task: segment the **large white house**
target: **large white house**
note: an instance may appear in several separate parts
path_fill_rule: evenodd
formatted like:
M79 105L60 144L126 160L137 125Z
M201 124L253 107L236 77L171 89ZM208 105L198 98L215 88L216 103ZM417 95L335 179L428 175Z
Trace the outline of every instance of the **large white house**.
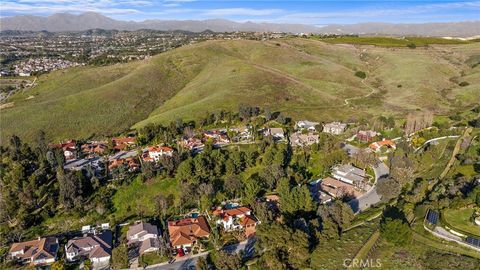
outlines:
M213 214L220 218L216 221L217 225L221 225L225 231L244 230L247 237L254 235L256 230L256 226L259 222L257 220L252 214L250 209L246 207L235 207L237 208L225 209L219 209L215 210Z
M264 136L271 136L275 139L277 140L281 140L285 138L284 131L282 128L268 128L264 130Z
M314 122L306 120L302 120L297 122L295 128L298 130L303 130L305 129L309 131L314 132L316 131L316 126L320 124L321 123L315 122Z
M344 164L346 165L342 165L334 167L332 171L332 176L337 179L349 184L357 184L361 183L364 179L366 175L365 171L361 169L349 164Z
M325 124L324 124L323 128L323 132L332 134L337 135L341 134L346 131L347 124L339 122L333 122Z
M165 156L172 157L174 152L174 149L164 146L155 146L153 147L149 147L147 153L146 151L143 155L143 160L146 161L153 161L157 162L159 161L161 157Z

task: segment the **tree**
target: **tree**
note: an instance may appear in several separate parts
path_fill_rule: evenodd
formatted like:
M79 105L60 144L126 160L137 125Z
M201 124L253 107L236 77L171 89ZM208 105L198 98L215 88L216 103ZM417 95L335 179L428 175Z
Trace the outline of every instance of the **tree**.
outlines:
M293 216L300 212L304 212L302 213L313 211L315 207L315 204L312 199L309 191L306 185L297 186L290 188L289 180L283 177L279 182L278 189L280 200L280 210L285 214Z
M229 175L231 176L227 176L227 177L224 184L224 188L227 193L231 198L235 198L240 195L241 191L243 188L243 184L240 177L237 175Z
M376 163L376 159L373 153L364 149L360 149L360 150L353 154L353 159L354 157L355 164L363 168L365 168Z
M169 200L170 198L162 194L158 194L154 198L158 215L162 220L166 215L168 208L168 207L171 203L171 200Z
M335 201L332 205L320 205L317 211L317 214L322 221L321 226L322 230L322 234L325 234L325 237L329 239L336 238L343 232L343 230L349 227L354 217L354 213L349 205L343 202L339 201Z
M84 180L81 172L71 172L65 173L61 167L58 167L57 172L57 178L59 185L59 189L60 201L65 208L70 209L77 208L82 206L83 200L83 184Z
M264 253L266 257L262 256L269 269L277 269L271 267L277 267L283 264L288 269L301 269L307 267L309 264L309 244L308 235L304 232L300 230L294 230L286 226L273 221L272 223L265 223L258 227L257 231L258 243L260 245L260 249L268 248L268 252ZM284 267L279 268L283 269Z
M247 178L244 182L244 196L243 200L244 202L249 204L254 202L257 197L258 194L261 190L260 178L259 178L258 174L254 174Z
M385 179L379 179L376 188L378 194L381 195L382 201L388 201L392 199L397 197L400 193L401 191L401 187L399 183L394 179L391 177L389 177Z
M366 73L362 71L357 71L356 73L355 71L355 76L360 77L358 78L365 79L367 77Z
M211 252L210 256L216 269L221 270L236 270L241 268L242 264L242 263L240 255L241 254L235 253L230 254L223 251L217 251L215 250Z
M86 259L86 261L85 259L83 263L84 265L84 270L92 270L92 263L90 259Z
M114 269L123 269L128 268L129 264L128 257L128 250L126 246L122 244L121 245L113 249L112 254L112 262Z
M404 246L412 241L412 232L407 224L400 219L394 219L387 217L380 227L380 231L383 238L392 243L399 246Z
M142 165L142 179L144 182L154 177L155 175L155 171L154 171L152 162L145 161Z
M51 270L63 270L65 269L63 261L59 260L58 260L54 262L50 267ZM84 270L88 270L90 269L86 269Z
M266 121L270 121L272 119L272 115L273 115L271 111L267 106L264 110L264 113Z
M196 269L201 270L206 270L210 269L208 268L208 264L207 260L203 257L201 256L199 257L198 258L196 264Z

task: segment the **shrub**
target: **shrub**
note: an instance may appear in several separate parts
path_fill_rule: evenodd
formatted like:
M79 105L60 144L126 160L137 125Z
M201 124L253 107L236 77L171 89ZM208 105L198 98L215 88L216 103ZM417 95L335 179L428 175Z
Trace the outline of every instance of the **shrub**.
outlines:
M360 77L358 78L365 79L367 77L366 73L362 71L357 71L356 73L355 71L355 76Z
M412 232L407 224L402 221L403 220L397 219L387 218L381 225L380 231L383 238L392 243L399 246L404 246L412 241Z
M411 49L415 49L416 48L416 44L412 43L408 44L407 47Z

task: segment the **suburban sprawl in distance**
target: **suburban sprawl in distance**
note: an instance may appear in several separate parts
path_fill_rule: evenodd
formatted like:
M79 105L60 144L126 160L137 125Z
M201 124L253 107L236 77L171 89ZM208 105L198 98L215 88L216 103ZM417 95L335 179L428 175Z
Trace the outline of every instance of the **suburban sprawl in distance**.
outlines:
M126 27L121 30L36 31L2 28L0 48L0 269L155 269L222 270L253 269L480 269L480 41L475 38L320 33L281 31L193 31L133 29L152 22L110 22ZM234 27L274 27L274 24L240 23Z

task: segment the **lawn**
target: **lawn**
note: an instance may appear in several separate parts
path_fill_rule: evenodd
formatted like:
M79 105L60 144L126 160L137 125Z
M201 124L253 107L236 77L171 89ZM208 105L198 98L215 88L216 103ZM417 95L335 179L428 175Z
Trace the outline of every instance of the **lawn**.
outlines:
M148 266L149 265L160 264L158 263L166 262L168 259L169 258L165 256L161 256L161 255L154 252L148 252L150 253L145 253L141 258L141 262Z
M464 208L462 209L448 209L442 212L443 218L447 226L451 228L460 232L464 232L480 237L480 226L475 225L470 219L475 209Z
M136 177L133 182L125 186L121 186L117 191L113 197L112 200L115 210L114 212L115 218L120 220L128 218L132 215L138 215L139 212L143 212L143 216L155 215L155 196L159 194L167 195L172 194L176 194L179 192L177 180L172 178L163 179L161 178L156 178L143 183L141 177Z

